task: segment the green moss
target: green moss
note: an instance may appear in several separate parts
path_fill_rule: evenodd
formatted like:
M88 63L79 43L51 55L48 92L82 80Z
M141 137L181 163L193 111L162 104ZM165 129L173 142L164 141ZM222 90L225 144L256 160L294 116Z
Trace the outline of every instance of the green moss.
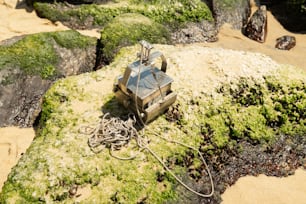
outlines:
M148 5L147 1L134 1L146 9L141 8L137 10L142 14L152 19L157 22L168 25L173 28L178 27L178 26L187 22L198 22L202 20L207 20L212 21L212 15L209 9L206 4L202 1L196 0L189 1L183 0L172 0L167 2L158 0L159 1L153 1L149 2L153 5Z
M217 91L221 94L221 98L218 98L222 103L218 105L211 106L216 99L209 99L210 101L201 105L209 108L205 112L205 117L197 116L201 122L203 120L201 132L216 148L221 148L231 144L232 141L247 140L258 143L264 143L273 141L275 135L283 134L296 135L301 135L305 134L305 118L306 104L305 81L301 80L291 79L283 80L274 76L265 77L265 82L259 82L253 79L242 78L236 83L222 85Z
M298 134L302 135L305 131L306 107L306 89L305 81L299 80L288 80L284 83L280 84L278 80L274 77L266 77L266 83L268 88L271 92L271 99L270 103L266 105L263 109L263 114L267 119L269 126L281 128L282 131L286 134Z
M39 2L34 2L34 4L33 6L37 12L38 16L44 18L48 18L50 21L55 22L60 20L61 21L66 21L70 19L69 13L65 12L60 12L58 9L56 4L43 3Z
M34 6L39 15L54 21L61 21L67 24L70 22L72 27L103 27L101 39L103 47L103 59L107 64L112 60L114 55L121 47L133 44L141 39L145 39L152 43L170 43L170 35L169 30L176 30L188 22L199 22L203 20L213 21L212 13L204 2L197 0L188 1L184 0L173 0L169 1L117 1L117 3L111 3L103 5L87 4L67 9L63 3L49 4L50 3L35 2ZM119 22L118 17L122 19L126 17L131 22ZM149 20L152 21L150 24L144 23ZM64 10L59 8L64 6ZM144 16L149 19L144 20Z
M25 74L30 75L40 75L44 79L52 78L58 74L58 70L57 66L59 59L59 57L54 48L54 44L55 42L59 45L68 49L77 48L82 48L94 45L95 41L93 38L86 37L81 35L75 31L63 31L59 32L41 33L39 34L29 35L25 37L19 41L9 46L0 46L0 70L5 69L8 67L18 68L22 70ZM8 78L0 83L5 83L9 82Z
M208 135L208 137L211 137L211 140L213 144L219 148L224 147L229 141L229 129L225 122L225 117L224 119L222 115L216 115L209 118L210 120L205 121L202 126L201 133L204 135Z
M89 37L81 35L79 32L72 30L67 30L69 31L54 32L48 33L56 42L56 43L62 47L69 49L78 48L85 48L90 46L94 46L96 43L96 38Z
M187 0L173 0L169 1L119 1L118 2L104 5L83 5L70 9L72 8L58 9L58 5L65 7L63 3L52 4L37 2L34 3L34 7L40 16L47 18L53 21L60 21L69 23L69 21L73 18L75 23L81 26L86 26L87 22L91 19L93 20L93 26L104 26L115 17L124 13L138 13L148 17L156 22L169 25L173 28L180 24L187 22L197 22L204 19L212 21L212 15L206 4L199 0L185 1Z
M0 69L4 69L8 66L15 67L20 67L26 74L31 75L40 75L45 78L49 77L54 75L55 66L58 60L58 56L56 54L52 45L51 39L45 34L38 34L34 35L28 36L14 44L8 47L0 47L0 55L5 60L1 60L0 65Z
M1 85L5 86L11 84L13 84L15 81L15 76L13 74L9 74L4 76L3 76L2 80L0 82Z
M138 43L141 40L146 40L151 43L166 43L170 41L169 32L165 27L160 24L154 22L150 20L150 19L139 14L123 14L117 17L102 30L101 35L102 52L105 60L109 62L113 59L114 55L118 52L120 48Z
M70 104L71 100L77 100L75 99L82 100L84 96L84 95L81 90L78 89L78 85L76 83L73 79L69 80L59 80L56 82L57 86L52 86L45 94L43 98L42 111L41 113L40 124L43 127L48 120L48 119L53 118L55 119L57 115L52 116L54 115L52 114L63 114L61 109L65 108L65 113L69 113L69 115L73 115L73 110L66 108L67 107L65 106ZM71 122L71 119L66 120L68 119L63 118L63 120L59 120L60 123L56 123L57 128L58 127L64 127L67 123ZM62 106L63 106L63 108L59 108ZM52 121L53 123L56 121ZM73 93L75 94L70 94Z
M260 107L252 106L251 106L247 108L243 108L242 110L235 110L231 113L230 114L229 121L230 137L234 139L241 139L245 137L249 138L254 141L262 141L260 140L268 141L272 139L273 137L273 133L272 129L266 126L266 120L264 116L260 114Z
M80 160L78 156L90 157L90 150L84 151L84 147L78 147L80 142L86 144L86 137L77 138L78 129L73 133L72 129L75 128L76 124L79 120L80 116L69 108L70 104L72 100L79 100L83 98L82 90L79 89L74 77L69 80L59 80L47 92L43 100L43 110L40 125L43 129L37 130L37 135L32 144L26 153L27 157L22 157L15 169L10 174L7 182L0 195L0 203L36 203L57 202L69 199L69 190L74 184L81 185L88 183L96 185L99 180L100 173L91 166L87 164L88 160ZM84 164L84 168L79 166L74 163L80 163L81 166ZM66 169L60 173L61 169ZM66 136L71 131L68 137Z

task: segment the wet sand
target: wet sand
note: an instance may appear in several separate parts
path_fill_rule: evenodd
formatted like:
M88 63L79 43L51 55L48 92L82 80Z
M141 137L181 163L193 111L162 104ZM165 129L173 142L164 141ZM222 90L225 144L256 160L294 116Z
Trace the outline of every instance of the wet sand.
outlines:
M240 31L231 29L230 25L224 25L221 29L218 36L219 41L212 43L201 43L203 46L228 48L228 49L258 52L268 55L277 62L285 64L291 64L306 70L305 56L306 50L306 35L297 34L293 34L285 30L275 19L269 12L268 15L268 33L266 43L259 43L251 40L242 35ZM267 203L271 204L276 203L305 203L306 197L306 171L300 169L296 171L295 175L284 178L267 177L263 175L256 177L247 176L240 179L222 195L225 204L248 203ZM38 18L34 12L29 12L22 8L25 4L20 4L21 9L15 9L16 5L16 0L0 0L0 41L16 36L41 32L45 32L63 30L69 29L60 23L54 24L45 19ZM1 191L3 183L11 169L26 150L35 136L34 130L30 128L21 129L16 127L9 127L7 128L0 128L0 161L1 165L0 172L0 191ZM284 35L292 35L296 37L298 45L289 51L278 50L275 48L276 38ZM96 29L92 31L80 31L81 33L92 36L99 37L99 33ZM257 7L253 7L253 12L256 8Z

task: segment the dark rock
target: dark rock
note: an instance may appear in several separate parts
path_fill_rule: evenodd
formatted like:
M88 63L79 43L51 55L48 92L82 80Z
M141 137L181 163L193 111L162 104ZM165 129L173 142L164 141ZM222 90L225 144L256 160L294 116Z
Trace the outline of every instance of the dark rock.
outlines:
M246 24L249 17L251 13L250 2L249 0L234 0L230 1L218 0L212 0L212 9L216 22L217 27L221 27L224 23L228 23L232 25L234 29L242 29Z
M295 46L296 44L296 40L294 36L284 36L280 37L276 39L277 43L276 43L275 47L282 50L289 50Z
M7 72L15 75L15 83L4 86L2 84L0 87L0 115L1 113L0 122L0 126L6 126L17 125L23 127L27 127L32 125L39 114L41 109L41 99L43 95L48 89L53 82L50 80L44 80L39 76L27 76L23 74L20 70L12 70L12 72ZM1 70L0 74L4 73Z
M33 125L41 110L42 97L53 82L60 78L90 71L92 71L95 64L96 46L92 45L85 48L66 48L61 46L54 41L51 40L55 53L58 57L58 62L56 65L56 76L49 78L44 78L38 74L28 74L17 64L11 63L0 68L0 127L9 126L29 127ZM21 37L23 38L18 37L2 42L1 45L5 47L16 43L26 36Z
M234 184L241 177L248 175L257 176L260 174L264 174L268 176L285 177L293 174L296 169L300 167L305 167L305 161L306 152L303 150L306 149L306 141L305 137L299 136L294 136L282 135L277 138L274 143L267 147L265 147L259 144L255 145L245 141L240 141L235 148L225 148L213 154L206 154L205 158L207 162L214 180L215 188L215 194L210 198L203 198L195 196L192 194L186 194L184 189L178 188L180 195L185 195L180 197L183 201L178 203L221 203L221 195L226 189L228 187ZM189 173L189 178L186 178L184 182L192 183L193 188L206 192L209 192L209 178L207 174L203 174L205 171L205 164L192 170L198 172L198 175L201 175L199 179L194 179ZM184 165L188 170L192 166L194 157L191 157L191 162L185 159L194 153L187 153L184 159Z
M212 23L207 21L203 21L200 23L189 23L183 28L176 31L171 34L171 38L174 43L184 43L182 44L201 42L213 42L217 41L217 32L216 26Z
M245 27L244 33L247 37L251 39L262 43L265 42L266 37L267 33L267 13L266 6L263 5L254 13L247 24L246 29Z
M300 33L306 33L306 1L302 0L284 0L280 1L274 0L270 0L271 2L267 7L268 9L273 15L280 23L285 29L291 32Z

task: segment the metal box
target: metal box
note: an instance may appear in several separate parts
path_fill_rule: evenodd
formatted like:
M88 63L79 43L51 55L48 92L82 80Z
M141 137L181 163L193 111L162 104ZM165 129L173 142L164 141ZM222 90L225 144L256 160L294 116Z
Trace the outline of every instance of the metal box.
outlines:
M123 75L118 77L118 79L114 85L114 93L119 102L132 111L145 123L150 122L158 116L166 111L170 105L174 103L177 95L171 90L171 84L174 80L166 74L167 64L165 57L161 52L157 51L151 54L149 53L153 47L146 41L140 41L141 51L138 55L140 59L128 65ZM161 65L160 69L155 66L155 61L157 58L161 58Z

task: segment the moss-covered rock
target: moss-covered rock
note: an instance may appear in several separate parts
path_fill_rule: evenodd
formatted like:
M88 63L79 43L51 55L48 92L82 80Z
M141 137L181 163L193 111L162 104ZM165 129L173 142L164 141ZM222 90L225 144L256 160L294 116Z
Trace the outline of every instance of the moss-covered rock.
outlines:
M164 24L173 27L188 22L198 22L202 20L212 20L212 14L206 4L199 0L186 1L186 0L156 1L148 1L122 0L100 5L92 4L85 4L78 6L67 6L66 4L60 3L53 4L41 2L35 2L34 7L39 16L50 19L52 21L60 21L73 28L82 28L103 27L112 19L117 16L124 13L138 13L146 16L156 22Z
M70 30L72 31L67 31L44 33L37 34L26 36L14 43L13 44L5 45L5 41L0 48L0 71L4 70L10 67L13 68L19 68L26 75L37 75L44 79L50 79L54 77L60 73L61 68L57 68L61 60L60 53L57 53L56 46L61 47L65 49L85 49L96 44L96 39L87 37L80 35L78 32ZM0 82L1 84L6 82Z
M97 39L83 36L75 31L64 31L58 32L43 33L19 37L2 42L0 49L0 93L0 99L1 103L0 108L0 126L16 125L25 126L29 126L33 125L35 119L40 112L41 98L52 82L57 79L63 77L77 74L93 70L95 64L96 44Z
M100 40L101 44L101 49L102 57L104 62L111 62L113 58L119 50L123 47L132 45L137 43L141 40L145 40L151 43L156 43L163 44L170 43L170 37L169 30L161 24L155 22L144 16L140 14L126 13L128 14L123 14L117 17L106 26L101 32L101 36Z
M206 112L206 116L203 117L202 132L211 142L217 148L224 147L232 142L235 143L240 140L250 140L256 143L272 142L275 136L283 134L288 135L304 135L306 130L305 125L306 96L305 91L305 81L297 79L279 82L282 80L274 76L267 76L264 82L260 83L250 79L241 78L238 84L231 85L227 84L221 86L219 91L222 95L223 101L220 105L210 106L211 108ZM209 103L213 104L213 100ZM207 107L207 104L202 105Z
M217 32L213 24L213 19L212 14L207 5L203 2L199 0L185 1L187 0L155 1L121 0L98 5L94 4L68 5L61 2L53 4L49 2L35 2L34 7L38 15L54 22L59 21L72 28L77 28L82 29L87 28L102 28L101 44L102 50L98 57L97 68L110 63L113 57L122 46L130 45L142 39L145 39L152 43L170 43L170 38L179 43L186 42L192 42L215 41Z
M102 113L109 112L116 116L125 116L127 112L114 98L112 91L113 79L120 74L125 66L135 60L135 52L139 50L132 47L123 49L110 65L93 73L88 73L57 81L45 95L41 121L42 127L29 149L12 171L0 194L0 203L59 203L73 203L77 202L86 203L161 203L170 202L193 203L196 196L187 191L177 183L170 174L166 172L157 160L145 150L138 152L136 141L131 141L127 146L118 151L112 152L116 155L124 157L138 153L136 160L122 161L110 156L107 148L96 154L91 151L88 145L89 136L82 132L88 127L96 127ZM213 163L214 159L223 157L219 154L223 149L238 148L240 141L246 141L266 147L272 144L278 134L305 135L305 73L300 72L298 77L293 77L294 72L285 72L285 67L261 75L255 71L257 78L245 77L231 78L227 83L220 72L216 73L216 79L217 85L212 89L206 89L201 83L196 83L196 90L189 86L188 82L197 80L199 76L193 74L191 79L189 72L203 71L205 67L189 67L186 72L186 64L180 67L182 48L186 54L194 48L198 54L203 50L204 56L199 56L203 61L207 55L216 56L211 48L162 46L156 45L169 59L169 67L168 72L176 81L173 85L173 90L178 93L176 109L177 119L172 122L167 121L170 114L161 116L147 126L143 133L149 141L148 147L159 155L166 164L189 185L205 193L209 193L210 187L207 180L207 174L196 153L185 147L172 144L155 135L160 135L173 140L177 140L201 150L208 155L213 155L209 164ZM211 169L216 177L216 192L213 198L214 202L220 201L219 174L223 177L225 173L215 166ZM303 152L302 145L295 151ZM205 76L200 76L201 82L206 80ZM215 50L220 56L223 50ZM267 60L261 55L261 62ZM200 203L209 202L203 198ZM223 158L228 162L230 158ZM278 116L284 119L278 120Z
M27 155L22 158L15 170L11 172L10 177L3 188L0 197L0 203L14 203L23 202L38 203L43 202L52 203L61 202L72 203L79 199L68 191L76 184L80 191L90 185L89 195L84 202L114 203L118 202L125 203L136 203L144 199L154 203L159 203L168 199L173 199L175 195L170 182L166 180L161 183L156 182L158 172L163 172L163 168L159 166L157 162L142 152L140 158L126 162L118 160L110 156L108 152L104 151L100 154L93 154L87 144L88 136L80 133L80 128L84 128L86 124L95 124L100 114L101 104L104 111L109 111L114 109L121 114L127 113L110 95L111 87L107 87L101 94L102 89L97 89L96 85L100 85L101 81L110 80L110 76L114 77L114 74L118 74L118 68L124 65L120 63L115 67L109 67L97 73L86 74L82 79L75 77L64 80L57 81L45 95L41 122L43 126L33 143L27 151ZM171 150L177 150L176 147L167 148L167 143L160 144L157 140L153 147L158 153L166 156L171 154ZM133 143L127 148L117 153L122 156L126 156L135 151L134 146L137 144ZM86 108L85 112L78 109L81 102ZM97 84L92 87L87 85L92 83ZM164 152L164 149L170 150L170 152ZM85 116L87 111L89 117Z

